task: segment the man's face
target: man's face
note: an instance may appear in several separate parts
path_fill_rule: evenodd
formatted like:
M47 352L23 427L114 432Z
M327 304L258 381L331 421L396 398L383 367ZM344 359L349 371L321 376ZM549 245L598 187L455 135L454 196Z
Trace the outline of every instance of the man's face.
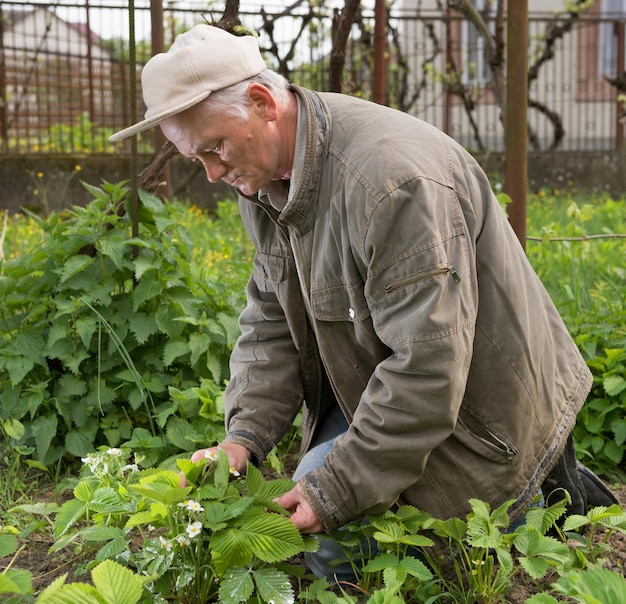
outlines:
M254 101L247 109L247 118L233 115L223 111L210 113L209 119L195 108L162 121L161 128L166 136L177 148L182 155L190 159L201 163L210 182L222 181L238 189L246 195L252 195L271 181L289 178L288 167L282 157L280 136L276 123L275 108L269 108L264 99Z

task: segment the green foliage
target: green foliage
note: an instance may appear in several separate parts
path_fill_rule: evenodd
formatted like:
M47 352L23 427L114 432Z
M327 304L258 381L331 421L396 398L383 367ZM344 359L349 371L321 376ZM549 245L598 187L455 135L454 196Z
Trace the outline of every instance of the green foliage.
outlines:
M626 442L626 309L622 301L626 298L626 238L608 238L611 233L624 235L626 231L625 201L602 197L575 201L571 195L553 195L542 192L529 201L529 234L541 234L541 242L529 241L527 248L529 258L557 306L594 376L593 387L586 404L580 413L574 433L579 458L598 473L620 480L626 479L623 465Z
M24 432L16 444L46 466L56 462L67 453L81 458L99 445L117 446L131 438L133 446L145 449L148 463L180 449L190 451L199 443L213 442L221 436L221 420L217 404L228 369L229 352L238 333L235 310L194 271L188 234L180 226L180 207L166 204L142 191L139 236L133 240L127 212L120 216L119 207L126 202L127 192L123 185L105 184L100 188L85 185L96 198L85 208L76 207L63 215L54 213L45 219L32 217L44 234L41 245L0 265L0 412L0 420ZM167 436L177 435L176 448Z
M45 589L35 601L39 604L137 604L141 599L145 584L149 581L151 577L141 577L114 561L106 560L95 567L91 573L93 585L82 583L65 584L67 574L62 576Z
M286 603L294 601L293 588L286 573L274 565L317 545L314 539L305 540L274 500L294 485L290 480L280 479L266 482L258 469L249 464L245 480L229 464L228 456L223 452L195 463L187 459L178 460L179 472L155 468L140 470L137 463L128 463L129 452L119 449L111 449L92 454L85 459L85 474L74 490L74 498L64 503L56 516L54 533L56 550L69 546L96 547L94 561L118 560L151 579L148 588L158 602L170 598L198 603L218 600L227 604L247 603L254 595L264 602Z
M0 596L4 594L27 594L32 593L32 575L29 571L18 569L12 569L9 563L0 573ZM0 526L0 559L11 556L15 559L19 553L17 538L10 530Z

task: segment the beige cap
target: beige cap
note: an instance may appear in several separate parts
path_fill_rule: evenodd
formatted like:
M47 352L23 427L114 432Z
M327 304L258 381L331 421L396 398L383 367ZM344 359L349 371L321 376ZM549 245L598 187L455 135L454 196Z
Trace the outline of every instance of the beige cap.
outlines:
M213 92L235 84L256 75L267 68L261 55L257 39L252 36L236 36L214 26L200 24L177 36L168 52L155 55L146 64L141 73L143 98L147 108L144 120L114 134L108 139L112 142L118 141L157 125L161 120L186 110L206 98Z

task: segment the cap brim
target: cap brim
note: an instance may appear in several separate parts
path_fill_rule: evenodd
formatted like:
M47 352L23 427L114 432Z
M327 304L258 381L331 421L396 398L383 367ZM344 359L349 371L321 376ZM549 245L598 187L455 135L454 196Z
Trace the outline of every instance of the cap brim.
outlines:
M173 108L151 117L115 133L109 137L109 142L116 142L127 138L156 126L163 120L167 118L182 112L190 108L206 98L210 95L212 91L207 91Z

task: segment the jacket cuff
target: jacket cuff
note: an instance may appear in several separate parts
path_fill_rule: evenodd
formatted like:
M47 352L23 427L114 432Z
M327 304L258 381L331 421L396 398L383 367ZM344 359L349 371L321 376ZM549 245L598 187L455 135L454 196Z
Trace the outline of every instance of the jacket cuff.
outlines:
M243 446L250 451L251 455L250 462L257 467L261 465L266 457L266 452L254 435L244 431L234 431L228 433L222 442L232 442Z
M343 514L335 503L320 485L314 471L299 479L299 483L303 493L318 518L326 530L330 532L351 521L353 518L348 518Z

